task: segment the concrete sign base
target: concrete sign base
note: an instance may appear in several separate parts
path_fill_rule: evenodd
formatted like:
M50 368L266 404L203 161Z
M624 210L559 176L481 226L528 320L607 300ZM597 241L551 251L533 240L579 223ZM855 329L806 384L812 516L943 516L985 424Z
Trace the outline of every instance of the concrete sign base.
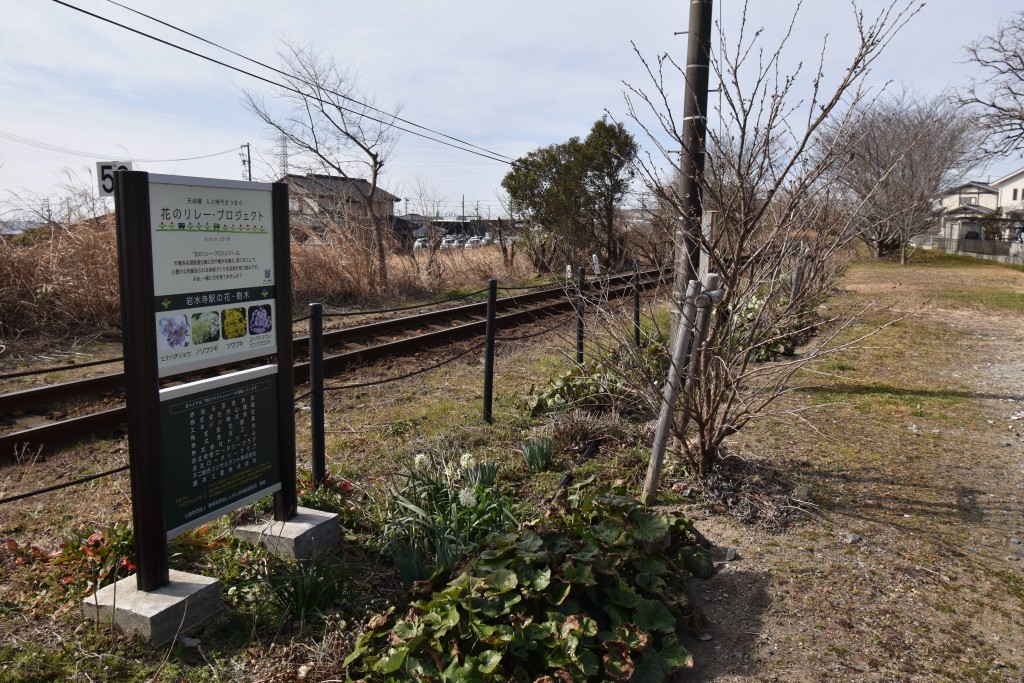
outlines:
M141 591L137 589L137 581L134 575L102 588L99 592L83 600L83 616L89 620L112 621L122 631L138 635L154 645L162 645L204 622L221 610L220 583L215 579L178 571L171 569L169 584L153 591Z
M335 546L340 542L340 528L339 515L306 508L299 507L295 516L285 522L274 521L237 527L233 533L236 538L254 545L260 544L276 555L298 559L310 559L317 553Z

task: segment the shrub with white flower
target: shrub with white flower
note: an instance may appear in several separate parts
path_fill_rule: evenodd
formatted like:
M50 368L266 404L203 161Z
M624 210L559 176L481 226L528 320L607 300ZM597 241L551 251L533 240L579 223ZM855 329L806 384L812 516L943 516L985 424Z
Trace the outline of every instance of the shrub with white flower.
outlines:
M476 465L476 461L475 458L472 454L468 452L464 452L460 458L460 465L463 470L473 469Z
M477 496L474 490L468 488L464 488L459 491L458 500L463 507L470 508L475 507L478 501Z
M429 459L426 453L417 453L414 457L414 467L417 469L421 469L428 465Z

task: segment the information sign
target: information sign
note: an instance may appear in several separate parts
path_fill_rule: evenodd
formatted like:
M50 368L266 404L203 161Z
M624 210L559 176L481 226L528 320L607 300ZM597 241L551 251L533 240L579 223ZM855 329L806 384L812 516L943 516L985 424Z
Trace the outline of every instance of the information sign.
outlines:
M160 391L160 425L163 462L165 523L168 539L282 488L278 460L277 397L277 365L269 365L166 389Z
M152 241L158 373L162 377L276 352L276 307L271 186L266 184L219 181L214 185L204 179L150 175L149 198Z

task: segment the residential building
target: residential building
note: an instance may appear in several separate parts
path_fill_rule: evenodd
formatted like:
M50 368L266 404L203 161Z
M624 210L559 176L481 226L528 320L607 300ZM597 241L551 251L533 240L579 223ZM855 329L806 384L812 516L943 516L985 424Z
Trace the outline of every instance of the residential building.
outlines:
M949 240L982 239L985 233L986 219L994 216L999 205L999 191L992 185L976 181L969 181L940 193L937 199L940 221L936 236Z
M998 191L998 206L1002 208L1002 213L1007 214L1012 211L1024 211L1024 167L993 182L992 186Z
M289 209L293 223L301 226L314 228L328 221L342 226L351 220L361 220L369 218L367 199L370 194L371 184L363 179L311 173L306 175L290 174L278 180L289 185ZM372 205L377 216L389 220L394 214L394 206L401 199L378 186L373 193Z

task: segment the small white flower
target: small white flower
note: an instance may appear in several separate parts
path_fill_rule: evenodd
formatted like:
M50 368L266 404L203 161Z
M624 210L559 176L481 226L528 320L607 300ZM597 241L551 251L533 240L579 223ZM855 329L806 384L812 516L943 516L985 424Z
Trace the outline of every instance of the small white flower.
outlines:
M428 458L427 454L423 453L417 453L414 457L414 467L417 469L421 469L426 466L428 462Z
M468 508L476 506L477 502L477 497L475 491L469 488L460 489L458 499L461 506Z
M460 460L460 465L463 470L471 469L476 466L476 461L474 456L470 452L466 452L461 455Z

